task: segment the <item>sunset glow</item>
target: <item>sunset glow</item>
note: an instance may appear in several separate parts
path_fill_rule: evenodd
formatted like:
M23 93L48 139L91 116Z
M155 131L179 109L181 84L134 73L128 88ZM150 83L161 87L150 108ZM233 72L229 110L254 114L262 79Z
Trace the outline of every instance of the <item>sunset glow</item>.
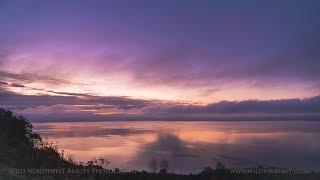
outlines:
M277 7L270 7L268 3L236 2L230 4L222 2L185 2L183 6L168 1L159 3L143 2L136 3L131 2L121 3L113 1L71 1L63 3L52 1L42 1L32 0L33 3L21 1L2 1L0 5L0 70L1 92L8 99L2 99L2 105L25 115L32 119L53 118L47 114L68 114L70 118L90 119L94 118L107 119L109 115L143 115L150 114L151 109L167 109L162 115L174 116L179 114L180 108L177 113L171 107L181 106L185 109L191 106L206 106L223 101L233 102L244 101L296 100L315 97L320 94L319 83L319 41L319 16L318 9L311 3L296 2L291 4L279 3ZM205 110L199 115L218 113ZM19 105L14 104L19 99Z

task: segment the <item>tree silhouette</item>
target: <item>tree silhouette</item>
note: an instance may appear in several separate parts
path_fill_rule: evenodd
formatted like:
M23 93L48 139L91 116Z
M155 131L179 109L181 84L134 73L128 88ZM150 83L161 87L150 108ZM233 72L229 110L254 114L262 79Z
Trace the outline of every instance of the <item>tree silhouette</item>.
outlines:
M164 174L168 172L169 164L170 163L166 160L162 160L160 163L160 173Z
M158 171L159 165L158 160L156 158L152 158L149 163L149 168L153 171L151 172L156 173Z
M225 170L226 168L225 164L222 162L218 161L216 164L216 169L219 170Z

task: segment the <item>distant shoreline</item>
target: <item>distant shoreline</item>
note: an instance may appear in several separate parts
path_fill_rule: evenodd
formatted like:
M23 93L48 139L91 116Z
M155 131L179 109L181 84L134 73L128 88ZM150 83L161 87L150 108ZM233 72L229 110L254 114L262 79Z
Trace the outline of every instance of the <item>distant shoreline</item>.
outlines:
M206 115L188 114L166 115L168 114L148 115L149 114L143 115L129 115L123 114L103 116L86 116L88 117L67 116L59 115L54 118L45 115L38 117L31 117L25 116L32 122L91 122L98 121L96 122L105 121L315 121L320 122L320 113L311 113L307 114L297 113L291 113L289 114L216 114L212 115L208 114Z
M319 122L320 124L320 119L316 120L307 119L309 120L302 120L296 119L294 120L29 120L30 122L35 123L44 123L65 122L122 122L131 122L135 121L139 122L143 121L148 122L188 122L247 122L288 122L292 121L297 122Z

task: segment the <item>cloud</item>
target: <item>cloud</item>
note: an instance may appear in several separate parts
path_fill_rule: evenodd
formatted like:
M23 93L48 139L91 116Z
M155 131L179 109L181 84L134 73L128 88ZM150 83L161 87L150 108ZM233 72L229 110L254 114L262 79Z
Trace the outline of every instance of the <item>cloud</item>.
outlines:
M124 9L116 3L111 3L107 6L102 2L87 3L78 3L79 12L69 13L74 4L66 4L62 7L57 3L38 3L39 7L46 9L41 16L34 14L33 6L25 3L19 11L29 17L30 22L25 22L13 15L11 11L2 11L11 14L1 20L8 23L8 29L4 29L2 36L10 41L20 36L17 47L26 44L32 52L31 58L23 61L19 59L19 64L26 64L25 72L39 72L36 65L41 65L41 72L65 73L70 75L86 73L91 75L96 73L104 77L114 73L118 75L124 74L135 83L141 83L147 88L152 85L181 86L185 88L213 87L240 82L246 85L271 86L275 83L284 84L299 82L305 84L319 84L319 78L319 43L318 2L296 2L291 7L282 1L275 9L269 3L262 3L253 8L251 2L246 2L231 6L220 2L213 2L209 4L188 2L184 7L174 5L168 9L168 2L164 2L154 5L143 3L139 6L130 7L130 12L136 15L129 18L123 14ZM70 33L70 29L75 29L79 27L97 27L95 28L85 28L78 32ZM62 19L66 21L65 26L55 29L60 24ZM40 24L45 28L40 31L36 28ZM30 38L38 40L30 44ZM48 22L45 18L50 18L53 22ZM5 51L3 57L9 59ZM25 27L24 23L34 24ZM116 24L114 18L121 22ZM131 28L130 34L125 30ZM151 13L155 16L144 16ZM61 40L61 44L57 43L57 39ZM163 9L168 13L163 15ZM79 22L72 20L79 18ZM9 29L16 29L12 33ZM30 32L39 32L34 35ZM114 16L110 12L119 15ZM56 11L60 12L58 17ZM132 23L136 24L134 29Z
M56 115L71 114L69 113L76 114L82 114L81 109L76 107L77 106L68 105L56 104L58 105L46 106L42 105L32 108L27 108L20 112L23 114L27 114L25 115L31 114L48 115L50 115L49 116L54 114Z
M135 112L136 110L148 105L158 102L158 101L147 100L143 100L126 97L100 96L96 96L87 94L67 93L59 92L58 95L24 95L11 92L7 91L4 89L0 89L0 106L8 108L16 113L20 113L26 115L32 119L37 119L41 118L46 119L56 119L54 120L69 119L74 120L75 118L80 120L89 119L101 119L105 118L109 114L130 114Z
M262 87L287 84L301 82L308 84L318 84L320 75L318 70L320 53L316 50L320 48L320 37L315 33L304 40L295 40L294 45L289 45L278 52L273 52L264 56L259 57L256 59L249 52L241 58L246 58L249 60L242 60L231 53L226 57L216 57L215 52L205 52L206 56L202 55L200 50L189 48L191 47L179 47L184 50L178 50L173 48L172 52L156 52L150 57L140 58L138 62L133 62L129 66L135 81L147 84L164 84L170 86L195 87L224 87L231 84L244 84L247 86L253 86Z
M296 2L289 6L286 2L277 3L275 8L272 2L253 4L249 1L231 5L223 2L197 3L189 1L182 7L177 3L168 2L154 3L141 2L139 5L127 6L113 2L82 2L75 5L73 2L61 4L54 2L38 2L36 7L44 10L39 13L31 3L7 1L5 6L0 7L0 24L4 24L0 36L0 75L1 105L14 108L20 111L30 107L27 112L55 112L58 107L64 106L61 111L80 105L86 108L76 108L86 112L83 117L96 117L95 113L112 112L121 114L125 117L134 112L138 118L148 116L157 119L166 116L173 118L193 118L199 115L206 118L215 114L292 113L316 113L318 102L297 99L262 101L256 100L231 102L227 101L206 105L171 103L165 103L155 100L143 100L134 98L130 96L143 97L169 99L189 99L189 97L207 103L208 99L220 100L226 98L233 99L260 98L309 97L318 94L320 89L319 52L320 47L318 2ZM88 87L89 92L95 91L112 94L106 97L85 93L69 92L52 88L58 86L70 89L85 90L80 84L74 84L73 80L81 83L86 81L95 85ZM10 91L21 92L22 88L29 88L27 93L45 93L37 95L22 95ZM70 112L73 116L80 117L75 112ZM297 87L297 91L291 91L291 87ZM125 16L128 11L133 16ZM75 33L72 29L81 29ZM26 17L26 21L19 17Z
M70 84L72 83L66 80L54 78L47 76L40 75L27 73L15 73L9 72L2 70L0 70L0 80L17 82L13 84L21 83L26 84L36 82L54 85L61 85Z
M74 93L66 92L62 92L52 91L50 90L45 92L53 93L59 95L75 96L87 97L91 97L91 95L90 94L80 93Z
M19 106L26 107L30 107L47 106L51 106L60 104L65 105L96 105L116 106L123 109L140 108L149 104L153 102L149 100L142 100L125 97L102 96L86 95L86 98L77 97L78 95L74 96L50 95L23 95L11 92L5 91L1 91L0 96L1 104L5 104L7 105L19 107Z
M122 96L99 96L87 94L49 91L58 95L24 95L11 92L4 89L0 89L0 105L4 107L8 107L16 112L27 115L33 119L53 119L84 120L88 119L105 120L134 120L138 119L159 120L248 120L252 119L257 120L275 120L280 119L284 120L289 119L297 120L300 119L311 120L319 119L320 100L320 96L316 96L311 98L301 99L256 100L230 101L222 101L217 103L213 103L205 105L191 104L185 104L177 102L170 102L155 100L150 100L138 99Z
M9 85L9 83L0 81L0 85Z
M9 86L14 87L19 87L17 88L21 87L21 88L26 86L23 85L14 83Z
M268 100L255 100L233 101L223 101L206 105L173 105L161 105L149 106L142 108L142 112L146 113L155 114L251 114L249 113L258 114L274 114L281 113L279 114L302 113L319 113L318 109L320 108L320 96L310 98L302 99L290 99Z
M9 59L11 53L10 52L7 48L2 47L2 43L0 43L0 66L4 64L5 62L5 61Z

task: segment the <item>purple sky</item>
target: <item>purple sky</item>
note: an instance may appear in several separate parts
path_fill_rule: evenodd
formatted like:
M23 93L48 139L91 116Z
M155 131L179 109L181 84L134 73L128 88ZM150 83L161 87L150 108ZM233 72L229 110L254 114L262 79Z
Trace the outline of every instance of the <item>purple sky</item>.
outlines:
M262 1L224 1L202 0L198 1L180 0L142 1L106 0L72 0L68 1L56 0L0 0L0 105L33 118L52 118L53 116L86 119L94 117L104 118L113 115L135 115L158 114L172 116L184 114L209 116L224 113L272 113L316 113L319 107L320 81L320 4L318 0Z

